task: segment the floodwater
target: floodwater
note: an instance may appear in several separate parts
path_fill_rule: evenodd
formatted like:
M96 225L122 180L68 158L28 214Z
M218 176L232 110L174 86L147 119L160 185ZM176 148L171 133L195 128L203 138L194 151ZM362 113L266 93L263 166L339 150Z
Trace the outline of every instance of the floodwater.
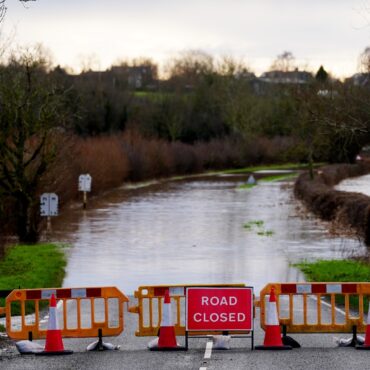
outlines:
M298 270L289 265L294 262L322 258L339 258L363 252L364 247L355 240L330 237L325 224L303 213L302 209L292 194L292 182L270 182L260 183L252 189L238 189L247 180L245 176L218 176L163 182L142 187L117 189L89 202L87 211L82 210L80 206L64 210L63 214L52 220L53 232L49 236L50 240L62 241L71 245L67 249L68 261L64 286L72 287L85 286L117 286L129 295L141 285L171 284L245 283L254 286L257 292L268 282L300 281L304 279Z
M338 190L350 192L359 192L364 194L370 196L370 175L364 175L366 176L354 177L356 178L351 178L344 180L338 184L335 188Z

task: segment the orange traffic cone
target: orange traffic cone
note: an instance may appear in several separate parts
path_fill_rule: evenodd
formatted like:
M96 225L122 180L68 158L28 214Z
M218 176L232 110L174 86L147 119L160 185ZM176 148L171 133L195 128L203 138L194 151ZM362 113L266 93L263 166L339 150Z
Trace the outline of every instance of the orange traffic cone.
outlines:
M265 333L264 344L261 346L256 346L255 349L266 350L285 350L292 349L292 346L283 345L280 330L276 301L276 297L274 292L274 288L271 288L270 296L269 301L267 305L267 313Z
M61 334L61 330L58 327L56 300L53 293L50 299L49 314L48 327L46 339L45 347L43 352L37 353L39 355L55 355L70 354L74 352L69 350L64 350L64 347Z
M365 337L365 340L364 344L360 346L356 346L356 349L370 350L370 303L369 301L369 306L367 320L367 325Z
M166 289L165 294L164 303L162 307L162 317L160 326L159 333L158 345L150 348L150 350L165 351L183 350L186 348L178 346L175 333L175 329L172 321L171 314L171 305L169 293L169 289Z

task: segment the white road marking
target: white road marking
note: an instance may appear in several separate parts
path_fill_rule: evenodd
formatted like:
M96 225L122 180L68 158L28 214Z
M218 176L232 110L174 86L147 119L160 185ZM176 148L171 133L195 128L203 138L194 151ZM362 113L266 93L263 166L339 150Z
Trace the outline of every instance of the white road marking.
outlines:
M345 311L344 311L339 308L335 306L334 309L336 311L344 316L346 316L346 315ZM331 308L332 306L331 304L323 300L321 300L321 304ZM318 298L314 296L310 296L309 298L315 300L313 301L317 301L318 299Z
M213 343L212 341L208 341L206 345L206 351L205 349L204 359L209 359L211 358ZM208 368L203 366L198 369L200 370L208 370L206 369Z
M213 343L212 341L208 341L206 346L206 350L204 355L204 359L209 359L211 358Z

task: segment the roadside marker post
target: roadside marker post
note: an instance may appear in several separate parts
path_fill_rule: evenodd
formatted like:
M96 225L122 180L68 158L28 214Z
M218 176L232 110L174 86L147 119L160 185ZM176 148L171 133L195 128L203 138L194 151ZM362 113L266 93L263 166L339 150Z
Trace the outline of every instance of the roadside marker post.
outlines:
M82 191L83 193L83 208L86 209L87 205L87 192L90 192L91 190L92 178L89 174L82 174L79 176L78 187L79 191Z
M188 346L189 332L222 332L225 336L232 332L245 333L245 335L233 335L232 338L251 338L251 348L253 351L254 345L253 287L190 287L186 289L186 320L185 343L186 349ZM209 338L206 336L199 336L192 334L195 338Z
M47 217L47 231L51 231L51 217L53 216L57 216L58 214L58 205L59 199L57 194L53 193L43 193L40 198L40 215L43 217Z

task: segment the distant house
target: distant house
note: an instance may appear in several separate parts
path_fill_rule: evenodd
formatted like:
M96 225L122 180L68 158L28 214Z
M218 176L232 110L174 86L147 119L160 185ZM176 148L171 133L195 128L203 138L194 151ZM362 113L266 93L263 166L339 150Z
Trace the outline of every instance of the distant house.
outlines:
M370 84L370 74L368 73L357 73L355 74L349 78L348 78L344 81L347 83L353 84L355 86L369 86Z
M153 65L149 64L148 65L132 66L125 66L127 65L119 66L115 66L111 67L110 72L113 75L118 77L125 78L129 86L134 89L141 89L147 87L151 88L156 84L157 80L156 81L157 75L157 67Z
M259 79L263 82L267 83L278 84L306 84L312 81L314 77L311 72L301 71L297 69L293 71L278 71L280 70L269 71L262 74Z

